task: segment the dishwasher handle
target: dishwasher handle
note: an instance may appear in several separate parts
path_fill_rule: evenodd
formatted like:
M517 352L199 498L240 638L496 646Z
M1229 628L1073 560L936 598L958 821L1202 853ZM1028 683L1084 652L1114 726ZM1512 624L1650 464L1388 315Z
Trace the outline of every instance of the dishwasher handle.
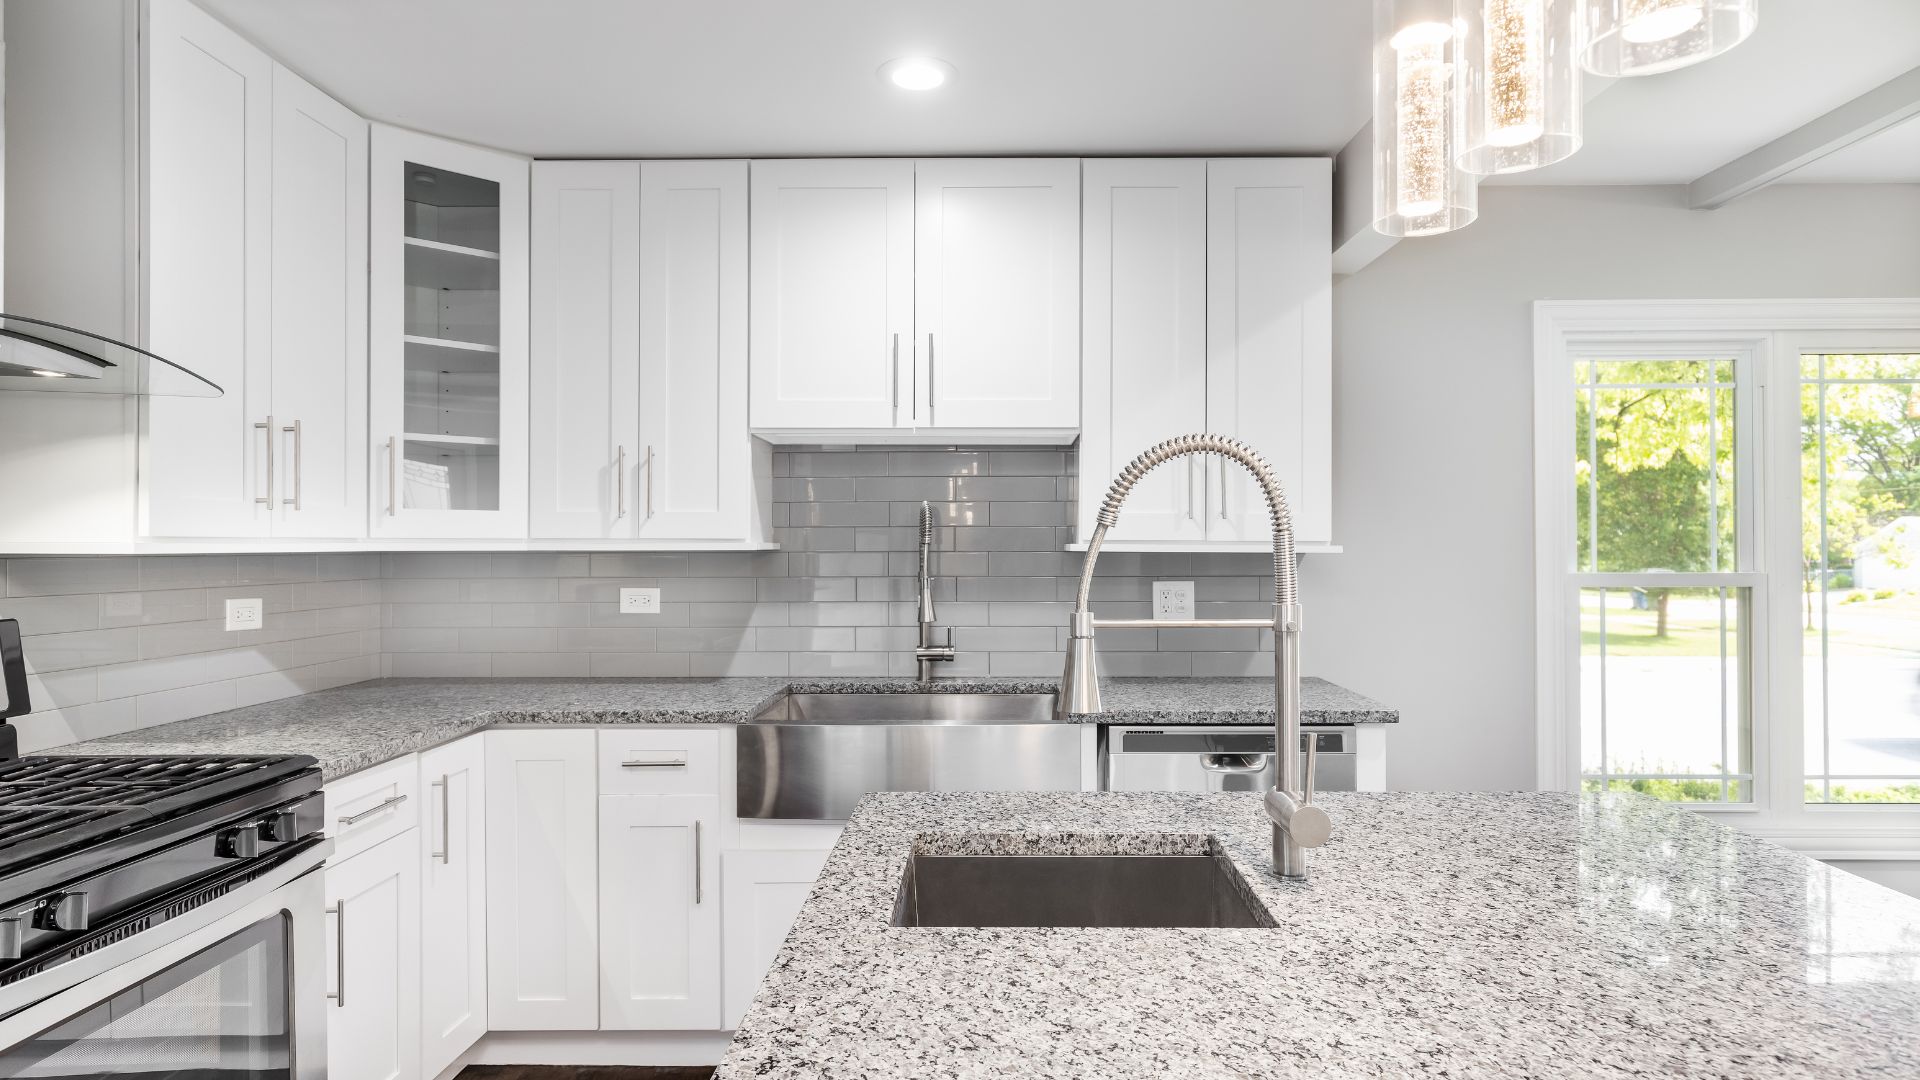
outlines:
M1199 755L1201 767L1209 772L1224 774L1257 774L1267 770L1273 758L1273 754L1246 754L1218 753Z

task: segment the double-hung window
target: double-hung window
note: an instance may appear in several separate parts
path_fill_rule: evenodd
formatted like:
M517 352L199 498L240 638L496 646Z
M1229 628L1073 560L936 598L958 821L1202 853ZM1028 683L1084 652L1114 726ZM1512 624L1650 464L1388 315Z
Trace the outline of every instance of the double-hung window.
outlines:
M1539 780L1544 787L1623 791L1749 815L1750 827L1826 851L1865 850L1856 837L1904 835L1920 851L1920 301L1717 302L1542 302L1536 306L1536 569L1538 594Z

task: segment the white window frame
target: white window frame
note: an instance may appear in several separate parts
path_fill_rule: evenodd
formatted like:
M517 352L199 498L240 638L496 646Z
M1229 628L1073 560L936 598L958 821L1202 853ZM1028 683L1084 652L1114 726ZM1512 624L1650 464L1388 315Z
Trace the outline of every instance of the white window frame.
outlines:
M1536 783L1544 790L1577 790L1580 775L1578 587L1604 584L1610 575L1583 573L1575 565L1575 486L1568 482L1574 419L1574 363L1585 358L1712 355L1736 361L1736 512L1753 527L1743 536L1735 571L1662 577L1671 583L1752 587L1751 686L1754 787L1752 803L1685 804L1819 858L1920 859L1920 806L1804 804L1800 646L1800 358L1802 353L1920 347L1920 299L1830 299L1826 300L1677 300L1539 301L1534 304L1536 665ZM1768 537L1793 536L1794 544L1767 543Z

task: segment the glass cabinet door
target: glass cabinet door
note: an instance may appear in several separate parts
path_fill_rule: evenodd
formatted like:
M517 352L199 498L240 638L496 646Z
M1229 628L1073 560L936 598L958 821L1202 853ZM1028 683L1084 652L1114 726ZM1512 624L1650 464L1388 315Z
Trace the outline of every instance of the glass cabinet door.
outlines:
M376 129L373 154L374 260L372 271L372 374L375 456L385 474L376 477L375 535L461 538L515 537L525 535L526 250L527 164L524 160L392 129Z

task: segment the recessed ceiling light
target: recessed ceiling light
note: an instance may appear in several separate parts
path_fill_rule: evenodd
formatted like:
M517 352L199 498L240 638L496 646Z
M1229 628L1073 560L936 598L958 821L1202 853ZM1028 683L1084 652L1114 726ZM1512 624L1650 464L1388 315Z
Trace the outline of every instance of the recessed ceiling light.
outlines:
M911 91L925 91L935 89L947 82L954 73L953 67L944 61L927 57L905 57L891 60L879 69L879 75L885 81L896 87Z

